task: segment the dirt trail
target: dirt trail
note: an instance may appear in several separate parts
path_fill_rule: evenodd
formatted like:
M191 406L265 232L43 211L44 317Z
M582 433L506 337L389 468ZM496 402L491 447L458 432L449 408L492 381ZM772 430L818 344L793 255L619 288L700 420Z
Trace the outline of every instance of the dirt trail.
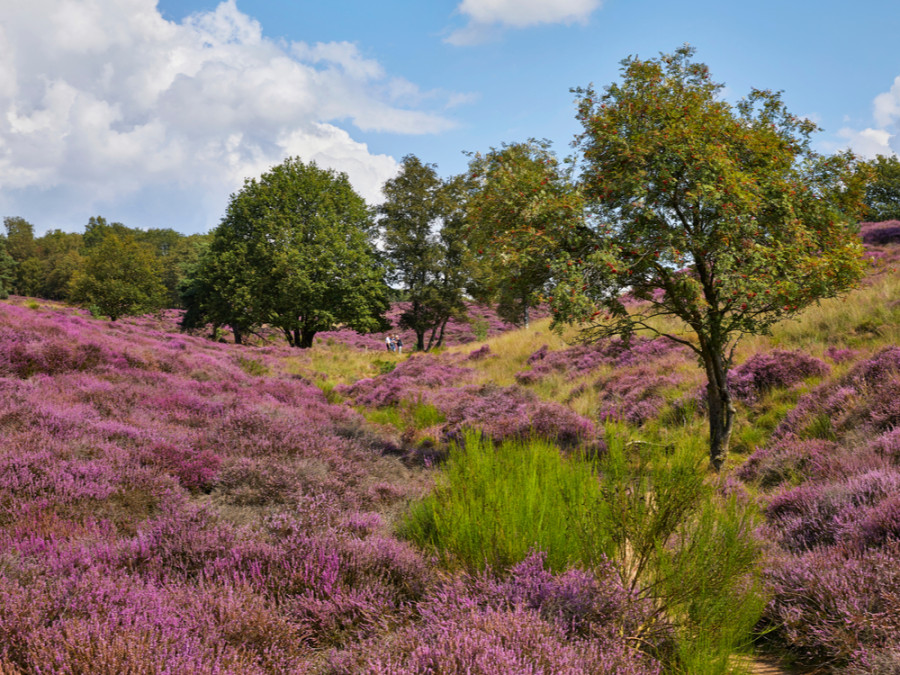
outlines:
M796 671L788 670L778 664L776 660L763 656L748 656L739 658L738 663L746 667L751 675L796 675Z

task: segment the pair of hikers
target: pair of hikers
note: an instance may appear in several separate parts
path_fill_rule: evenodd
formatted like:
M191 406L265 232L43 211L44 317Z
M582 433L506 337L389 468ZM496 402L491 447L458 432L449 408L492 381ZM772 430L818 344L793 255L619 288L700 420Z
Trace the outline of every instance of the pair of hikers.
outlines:
M385 343L387 350L393 352L402 353L403 344L400 335L388 335L385 339Z

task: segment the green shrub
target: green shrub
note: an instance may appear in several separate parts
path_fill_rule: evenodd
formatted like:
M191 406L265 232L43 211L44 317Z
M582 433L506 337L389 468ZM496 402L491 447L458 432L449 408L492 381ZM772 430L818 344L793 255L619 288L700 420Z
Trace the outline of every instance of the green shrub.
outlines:
M397 362L381 359L376 359L372 361L373 368L374 367L379 375L385 375L391 372L396 368Z
M592 562L590 548L582 549L586 542L580 534L591 517L591 500L597 500L596 475L590 463L561 456L556 447L545 440L508 441L498 445L470 430L465 436L462 444L453 448L432 494L414 505L402 524L403 535L442 554L449 561L456 561L471 569L503 569L522 560L532 548L545 551L549 569L559 570L583 561Z
M246 373L253 376L264 376L269 374L269 368L261 362L251 358L247 358L242 356L238 356L237 361L240 368Z
M765 604L756 575L757 545L752 536L756 515L748 505L718 496L702 468L706 465L705 448L700 437L664 451L651 444L626 443L614 428L607 433L608 450L597 462L576 456L563 456L556 447L541 439L496 445L470 431L461 445L453 448L430 496L412 506L401 526L401 534L444 557L445 562L473 569L504 569L522 560L533 548L545 552L548 568L559 571L573 565L590 568L604 560L613 561L624 583L640 596L650 598L657 609L654 620L643 626L644 638L674 629L678 644L672 665L677 672L709 674L729 672L730 654L744 646Z

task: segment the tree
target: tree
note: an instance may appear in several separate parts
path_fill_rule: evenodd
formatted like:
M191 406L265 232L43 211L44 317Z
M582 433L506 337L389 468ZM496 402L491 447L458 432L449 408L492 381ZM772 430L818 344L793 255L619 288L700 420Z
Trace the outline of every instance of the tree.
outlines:
M399 324L416 332L417 350L426 351L442 342L444 328L451 317L466 312L462 294L465 284L457 256L460 239L458 199L462 196L452 181L446 184L438 177L434 165L424 164L414 154L404 157L400 174L386 182L383 188L385 200L378 210L383 233L386 257L392 266L393 280L400 283L406 292L409 307L400 315ZM430 336L426 346L425 336L429 331Z
M866 218L874 222L890 220L900 220L900 160L896 155L888 156L878 155L874 160L868 163L873 175L866 191L865 201L867 209Z
M560 251L576 249L584 233L582 198L546 142L533 141L509 144L483 154L473 154L469 167L471 186L468 201L468 239L474 262L474 283L470 289L478 299L497 302L499 315L511 323L528 326L530 309L539 304L552 286L553 272L546 262Z
M591 88L577 89L579 118L585 128L576 142L583 154L582 184L592 208L595 237L579 254L560 257L554 266L561 280L552 302L558 321L585 321L583 338L593 340L643 329L685 345L697 354L708 378L707 395L711 466L720 468L727 451L735 414L727 378L737 342L743 335L764 333L776 322L792 316L815 301L847 291L862 277L864 267L855 219L861 210L865 183L850 153L824 157L809 149L814 123L789 114L776 92L754 90L735 107L718 97L723 85L712 82L706 66L692 61L693 49L685 45L674 54L644 61L634 57L623 61L621 84L610 84L600 96ZM625 291L645 302L629 313L621 301ZM684 330L668 329L667 317L680 320Z
M123 316L150 312L161 308L165 301L165 288L159 280L159 267L152 253L129 236L123 237L116 234L109 234L89 251L80 270L72 278L72 299L94 307L114 321Z
M7 251L6 242L5 238L0 237L0 299L4 299L8 298L11 291L13 290L16 278L16 270L17 264Z
M180 327L185 330L194 330L211 323L213 328L212 335L215 336L219 327L225 325L231 328L236 344L243 344L243 336L255 328L255 304L250 290L260 287L253 271L246 263L246 247L239 244L227 248L222 246L226 241L219 239L220 245L217 250L212 250L208 243L202 244L197 261L186 268L186 275L179 285L181 303L185 310Z
M366 332L388 327L383 316L388 307L384 268L374 247L372 216L363 199L354 192L345 174L319 168L315 163L305 164L298 158L289 158L257 179L247 179L241 191L231 197L225 217L213 233L206 263L209 283L195 286L200 295L195 300L201 308L219 307L216 318L236 321L245 331L267 323L280 329L292 347L311 348L316 332L343 326Z

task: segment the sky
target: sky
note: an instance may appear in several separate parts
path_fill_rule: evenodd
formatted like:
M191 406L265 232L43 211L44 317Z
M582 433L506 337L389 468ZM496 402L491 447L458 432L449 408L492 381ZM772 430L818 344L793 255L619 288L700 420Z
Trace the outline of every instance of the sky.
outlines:
M356 190L374 205L381 200L380 186L397 172L404 155L414 154L446 176L465 171L467 154L530 138L549 139L560 156L572 153L571 142L578 130L571 88L592 84L601 89L619 78L621 60L633 54L648 59L690 43L733 103L754 88L780 90L790 111L813 119L822 129L813 144L822 153L848 148L866 157L900 152L900 11L895 0L755 0L749 3L706 0L203 0L5 0L0 3L0 216L22 216L40 233L52 229L81 232L91 215L141 228L168 227L184 233L208 232L222 219L231 193L291 155L347 174Z

